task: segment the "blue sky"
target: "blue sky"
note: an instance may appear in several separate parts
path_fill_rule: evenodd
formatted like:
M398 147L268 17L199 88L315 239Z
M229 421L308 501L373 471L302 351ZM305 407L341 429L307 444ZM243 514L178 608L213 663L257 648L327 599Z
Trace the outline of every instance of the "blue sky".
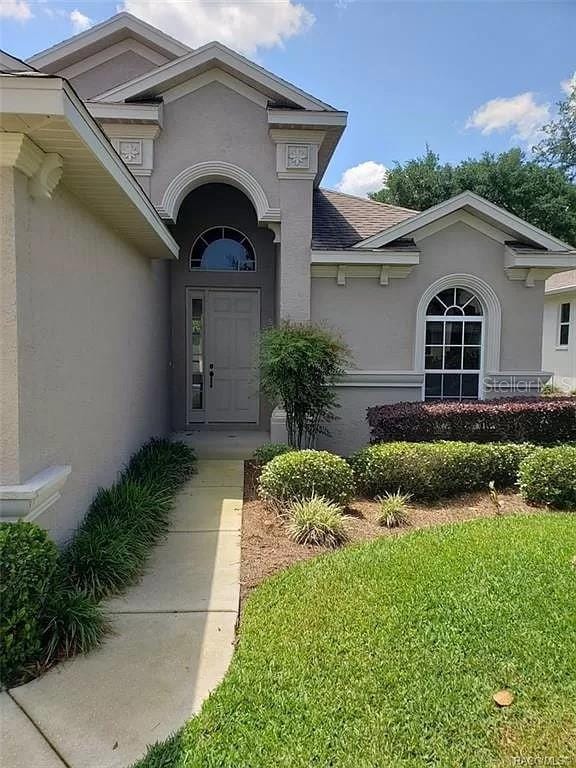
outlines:
M234 16L225 0L118 0L114 2L0 0L0 46L23 58L69 36L76 30L105 19L123 6L194 46L218 37L281 76L350 114L348 127L323 183L361 194L379 178L380 164L389 167L424 151L426 142L448 162L489 151L499 152L515 145L531 147L540 124L554 112L554 106L576 69L576 2L467 2L392 2L351 0L335 2L312 2L239 0ZM343 180L343 172L361 165Z

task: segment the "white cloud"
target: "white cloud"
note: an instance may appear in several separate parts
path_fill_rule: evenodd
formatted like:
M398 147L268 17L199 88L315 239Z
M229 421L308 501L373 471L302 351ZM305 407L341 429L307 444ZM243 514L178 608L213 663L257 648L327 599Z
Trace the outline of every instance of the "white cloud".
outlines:
M565 80L561 82L561 87L564 93L568 95L576 88L576 70L572 75L572 76Z
M532 92L528 92L509 98L497 98L487 102L474 111L467 122L466 127L479 129L483 134L490 134L496 131L513 130L515 136L524 141L532 141L536 139L543 125L548 122L551 116L550 105L546 103L538 104Z
M385 179L387 175L387 168L382 164L371 160L363 162L344 171L340 180L336 186L337 190L349 194L366 197L368 193L380 190L384 185Z
M72 24L72 27L75 34L82 32L88 29L92 26L93 22L91 18L81 12L77 9L70 12L69 17Z
M27 0L0 0L0 17L14 19L20 21L25 21L33 17L33 15Z
M122 8L164 31L194 48L216 39L241 53L252 54L260 47L269 48L281 44L287 39L308 29L314 21L314 17L302 4L288 0L274 0L270 2L239 2L232 4L227 0L162 0L124 0Z

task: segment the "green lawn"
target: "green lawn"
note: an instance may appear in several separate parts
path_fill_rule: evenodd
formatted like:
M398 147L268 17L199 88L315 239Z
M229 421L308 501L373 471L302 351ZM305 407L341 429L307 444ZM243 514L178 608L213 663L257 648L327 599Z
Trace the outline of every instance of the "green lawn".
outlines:
M576 765L576 565L576 515L570 513L482 520L421 531L400 538L378 540L299 564L264 583L249 599L242 623L239 646L226 679L182 731L165 744L154 747L138 768L420 768L481 768L525 764ZM491 695L507 686L517 697L511 708L498 710ZM537 760L520 763L518 756Z

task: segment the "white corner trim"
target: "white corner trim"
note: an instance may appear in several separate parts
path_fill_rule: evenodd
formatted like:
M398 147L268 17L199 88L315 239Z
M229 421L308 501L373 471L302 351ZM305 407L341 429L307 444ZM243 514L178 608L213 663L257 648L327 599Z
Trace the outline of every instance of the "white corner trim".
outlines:
M60 492L71 472L71 465L55 466L46 469L37 474L25 483L17 485L8 485L0 486L0 522L15 522L19 520L32 521L38 518L41 514L55 503L61 496Z
M184 198L190 191L203 184L214 182L224 182L239 189L247 195L254 205L259 222L279 222L281 218L280 210L271 208L265 191L253 175L241 167L222 161L207 161L189 167L180 172L170 183L164 192L161 203L157 206L157 210L163 218L175 221L181 204Z
M379 247L396 239L404 237L432 223L439 219L463 208L470 209L496 225L500 225L550 250L571 250L570 246L554 237L474 193L470 192L464 192L398 224L388 228L356 244L354 248L372 248Z
M425 332L425 323L427 307L432 298L441 291L447 288L461 287L466 288L473 292L482 302L485 314L484 325L484 369L490 371L498 371L500 367L501 324L501 306L498 297L490 285L477 276L463 273L444 276L431 284L422 295L418 304L416 316L416 334L414 358L414 367L416 371L422 371L424 366Z

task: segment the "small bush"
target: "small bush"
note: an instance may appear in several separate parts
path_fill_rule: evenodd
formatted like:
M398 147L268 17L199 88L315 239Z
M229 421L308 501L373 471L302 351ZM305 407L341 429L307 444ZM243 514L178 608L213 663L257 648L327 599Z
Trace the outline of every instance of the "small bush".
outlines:
M130 460L122 477L140 483L144 482L148 486L153 486L156 490L174 492L189 479L195 469L196 458L193 450L184 443L161 438L152 438L138 450Z
M412 497L411 494L402 494L399 490L394 493L386 493L384 497L377 497L380 506L378 516L378 520L379 524L388 528L397 527L408 522L407 511L407 505Z
M416 442L431 442L440 440L485 442L532 442L538 444L564 443L576 440L576 399L566 396L557 398L552 397L536 398L505 398L489 401L469 403L445 402L407 402L369 408L367 414L372 443L397 441Z
M365 495L374 496L396 491L412 494L416 499L431 500L460 493L487 488L491 480L498 488L509 487L515 483L520 462L536 449L528 444L508 444L504 443L486 444L454 442L422 443L397 442L376 444L363 449L352 457L351 462L358 487Z
M342 511L339 505L315 494L308 499L304 499L294 502L289 509L289 517L288 530L290 538L297 543L330 547L335 548L348 539L344 528Z
M314 493L343 506L352 497L354 489L352 470L346 461L340 457L325 451L303 450L281 455L271 460L264 468L260 476L259 487L261 496L266 500L279 503L287 502L302 498L310 498Z
M519 480L521 493L528 502L541 503L560 508L576 508L576 446L559 446L558 447L542 449L523 460L519 469Z
M40 619L50 589L58 555L56 547L48 538L46 533L36 525L25 522L0 524L0 678L2 686L18 681L26 665L38 659L42 651L42 643Z
M269 443L264 445L263 445L256 449L253 454L253 459L264 465L266 464L277 456L296 450L291 446L285 443Z

